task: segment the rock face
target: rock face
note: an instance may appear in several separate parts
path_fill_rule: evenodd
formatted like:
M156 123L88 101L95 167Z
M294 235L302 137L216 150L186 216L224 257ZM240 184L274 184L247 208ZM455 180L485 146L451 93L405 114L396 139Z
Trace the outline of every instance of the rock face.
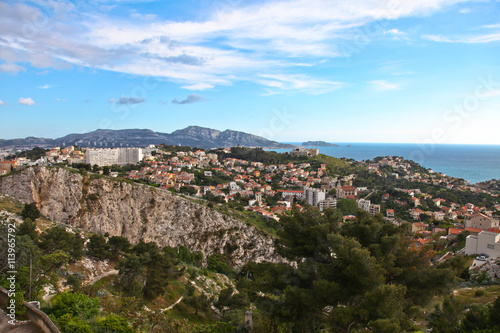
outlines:
M222 214L212 209L177 196L167 191L137 184L91 175L83 175L60 168L34 167L9 176L0 178L0 194L8 195L27 203L35 202L43 215L57 222L64 223L93 232L127 237L132 243L154 241L160 246L174 246L184 245L194 251L201 251L207 256L217 253L227 253L233 264L238 266L250 261L282 261L275 252L273 239L240 221Z

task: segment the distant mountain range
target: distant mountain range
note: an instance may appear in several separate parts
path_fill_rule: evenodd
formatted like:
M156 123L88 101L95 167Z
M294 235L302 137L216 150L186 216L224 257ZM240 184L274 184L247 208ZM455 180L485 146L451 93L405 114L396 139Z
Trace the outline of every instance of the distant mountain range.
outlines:
M84 147L100 147L104 148L119 147L143 147L153 144L179 145L184 146L197 147L206 149L210 148L229 147L237 146L271 148L295 148L295 145L288 144L284 144L266 139L262 137L242 132L230 130L221 131L213 129L196 126L189 126L189 127L169 133L161 133L146 129L105 130L101 129L92 132L80 134L70 134L60 138L53 139L29 137L24 139L16 139L6 140L0 139L0 148L32 148L37 146L44 148L54 146L65 146L76 145Z

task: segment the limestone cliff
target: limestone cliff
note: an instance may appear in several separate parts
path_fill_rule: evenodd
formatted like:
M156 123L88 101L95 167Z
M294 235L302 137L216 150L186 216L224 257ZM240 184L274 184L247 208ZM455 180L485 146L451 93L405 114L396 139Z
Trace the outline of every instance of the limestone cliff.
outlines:
M133 243L140 241L153 241L162 246L174 246L184 245L195 251L201 251L207 256L216 253L228 253L234 265L241 265L248 261L280 261L274 250L274 240L251 226L206 207L175 195L167 191L146 186L107 178L84 175L61 168L33 167L12 175L0 178L0 193L16 198L27 203L36 202L42 214L55 221L67 224L93 232L127 237Z

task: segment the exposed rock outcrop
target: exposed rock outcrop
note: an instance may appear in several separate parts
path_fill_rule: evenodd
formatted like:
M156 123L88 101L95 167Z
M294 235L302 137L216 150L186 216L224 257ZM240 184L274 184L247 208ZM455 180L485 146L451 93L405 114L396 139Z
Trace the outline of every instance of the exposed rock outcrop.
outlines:
M249 261L282 261L275 252L273 239L243 222L219 213L215 210L175 195L167 191L137 184L91 175L84 175L61 168L49 167L33 167L6 177L0 178L0 194L8 195L27 203L36 202L42 214L55 221L67 224L93 232L127 237L131 242L136 243L140 241L153 241L162 246L176 246L183 245L195 251L201 251L207 256L216 253L227 253L234 265L241 265Z

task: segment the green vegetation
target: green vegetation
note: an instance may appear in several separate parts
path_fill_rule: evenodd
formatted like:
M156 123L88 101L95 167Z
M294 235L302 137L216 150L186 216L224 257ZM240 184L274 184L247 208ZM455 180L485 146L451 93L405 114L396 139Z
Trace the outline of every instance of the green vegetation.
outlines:
M37 207L35 203L31 203L25 205L21 213L20 214L24 219L28 219L28 218L34 221L39 217L40 217L40 212Z
M39 159L44 156L45 156L45 153L49 151L49 149L45 149L38 147L36 147L30 150L27 150L11 155L6 158L6 160L11 160L20 157L24 157L31 160L35 161Z

